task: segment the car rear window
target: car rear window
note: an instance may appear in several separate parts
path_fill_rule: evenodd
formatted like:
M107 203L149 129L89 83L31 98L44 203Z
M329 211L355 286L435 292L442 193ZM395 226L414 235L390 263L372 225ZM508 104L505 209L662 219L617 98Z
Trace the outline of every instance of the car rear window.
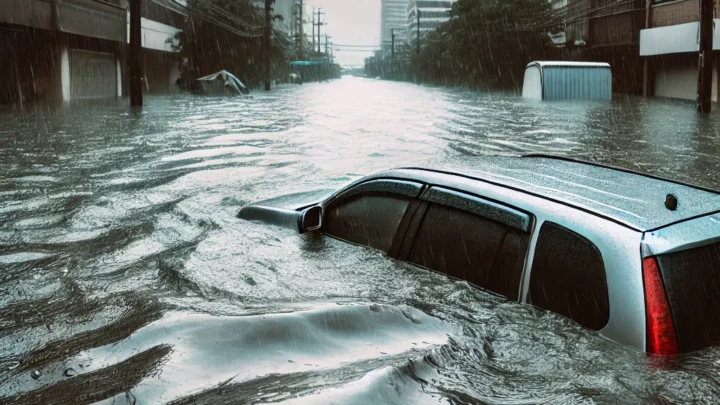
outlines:
M412 198L397 194L385 192L369 192L354 195L334 202L325 208L323 223L323 231L330 235L346 241L379 249L388 252L391 246L399 225Z
M586 238L557 224L546 222L541 228L532 265L529 289L528 302L534 305L563 315L590 329L601 330L609 321L609 305L607 281L602 255L596 246Z
M466 281L517 301L520 280L528 246L529 234L492 220L464 211L438 204L430 203L414 240L407 261Z
M677 335L680 352L688 352L705 348L720 341L720 244L716 243L675 253L659 255L657 259L663 279Z

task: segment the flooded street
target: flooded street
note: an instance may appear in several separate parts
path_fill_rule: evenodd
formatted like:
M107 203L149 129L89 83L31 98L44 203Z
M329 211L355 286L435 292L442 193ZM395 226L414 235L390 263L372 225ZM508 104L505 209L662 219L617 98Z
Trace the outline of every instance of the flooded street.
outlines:
M488 93L346 77L332 82L283 87L248 97L216 98L183 95L146 98L142 113L129 109L127 100L74 103L61 107L25 106L25 111L0 110L0 338L0 403L206 404L243 403L363 404L480 403L611 403L720 402L719 348L662 361L603 339L560 316L507 301L440 275L389 259L378 251L352 246L327 237L306 236L235 218L239 209L250 202L299 191L339 188L360 176L391 167L471 162L484 154L550 153L601 162L720 189L720 112L701 118L692 103L618 96L612 103L536 103L511 94Z

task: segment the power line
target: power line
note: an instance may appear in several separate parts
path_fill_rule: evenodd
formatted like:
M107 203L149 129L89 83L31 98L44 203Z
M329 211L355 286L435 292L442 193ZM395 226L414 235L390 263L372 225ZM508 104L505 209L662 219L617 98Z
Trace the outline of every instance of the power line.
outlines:
M264 24L257 26L251 25L239 19L237 15L233 14L231 11L223 9L211 3L206 3L206 5L216 12L221 14L222 16L227 18L239 24L244 26L244 28L251 29L264 29Z
M238 30L212 18L201 14L200 18L215 25L225 29L232 33L242 37L255 38L262 37L262 34L252 34L243 32Z

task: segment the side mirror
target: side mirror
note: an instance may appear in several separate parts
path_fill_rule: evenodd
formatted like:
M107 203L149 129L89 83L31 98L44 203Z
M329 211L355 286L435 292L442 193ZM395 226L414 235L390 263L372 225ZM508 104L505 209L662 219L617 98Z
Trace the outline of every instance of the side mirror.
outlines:
M323 210L321 206L318 205L307 208L302 211L300 229L300 233L319 230L322 226Z
M257 205L252 205L242 208L238 214L238 218L253 221L260 221L294 230L300 233L315 231L321 228L322 222L323 208L319 205L314 205L300 211L274 207Z

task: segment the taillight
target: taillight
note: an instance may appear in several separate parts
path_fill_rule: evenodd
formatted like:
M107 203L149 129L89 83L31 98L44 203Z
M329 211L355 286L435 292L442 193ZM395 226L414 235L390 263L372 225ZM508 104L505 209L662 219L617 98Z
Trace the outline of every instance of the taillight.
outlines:
M677 354L679 349L671 313L656 259L652 257L643 260L643 276L645 296L647 342L646 348L647 352L655 354Z

